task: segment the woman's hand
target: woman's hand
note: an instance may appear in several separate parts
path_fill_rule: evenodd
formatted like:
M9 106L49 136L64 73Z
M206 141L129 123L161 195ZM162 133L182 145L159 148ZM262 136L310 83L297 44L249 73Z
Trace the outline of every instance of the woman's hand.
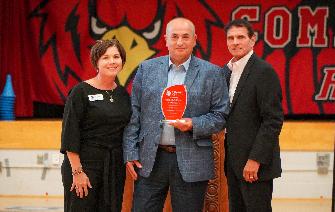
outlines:
M73 175L73 182L70 191L73 191L73 189L76 189L76 194L81 198L88 195L88 187L91 188L92 188L91 184L89 180L89 179L86 174L82 171L83 172Z
M72 185L70 190L72 193L73 189L76 189L76 194L82 198L88 195L88 187L91 188L92 188L91 184L88 177L87 176L82 168L82 167L78 153L72 152L67 151L67 155L69 159L71 166L72 170L73 180Z

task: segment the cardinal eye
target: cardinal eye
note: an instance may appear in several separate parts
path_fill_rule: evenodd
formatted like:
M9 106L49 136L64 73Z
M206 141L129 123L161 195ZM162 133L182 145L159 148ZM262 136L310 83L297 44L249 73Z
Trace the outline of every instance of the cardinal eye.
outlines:
M144 32L142 33L145 38L148 39L154 39L158 34L160 30L161 26L161 20L159 20L155 22L153 26L154 26L152 31L148 32Z
M96 34L102 35L103 34L107 31L107 28L105 27L100 27L98 22L96 18L95 17L91 17L91 23L92 31Z

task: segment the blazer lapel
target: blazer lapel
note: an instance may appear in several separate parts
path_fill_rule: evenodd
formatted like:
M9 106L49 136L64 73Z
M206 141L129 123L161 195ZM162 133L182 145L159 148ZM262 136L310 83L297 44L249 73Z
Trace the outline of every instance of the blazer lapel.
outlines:
M197 77L198 73L200 68L198 62L197 64L196 58L195 58L192 56L189 67L189 69L187 70L184 82L185 87L186 85L187 93L191 93L189 92L193 89L191 89L196 77ZM183 117L189 117L190 101L190 95L187 95L187 104L186 109L184 113Z
M230 79L232 71L231 71L227 65L226 64L223 68L224 74L225 76L228 89L229 89L230 83Z
M184 82L185 87L186 85L187 91L188 92L190 92L190 90L195 79L199 71L199 65L195 59L193 55L190 62L189 68L186 73L186 74Z
M158 74L157 79L159 79L159 81L158 85L161 93L163 93L163 90L167 87L168 77L169 64L169 60L168 56L164 57L159 61L160 63L158 67L153 67L158 69Z
M245 67L240 78L235 91L233 99L231 106L231 110L233 108L238 98L240 93L243 88L251 70L251 67L255 60L255 55L253 54L250 58Z
M164 56L166 57L162 57L157 63L153 64L152 69L157 69L151 73L155 73L157 76L154 77L157 79L157 82L152 84L152 86L154 86L156 91L161 95L166 87L167 87L168 78L169 62L168 56ZM162 111L163 110L159 110L160 115L160 119L163 120L164 118ZM159 98L159 104L161 104L160 100Z

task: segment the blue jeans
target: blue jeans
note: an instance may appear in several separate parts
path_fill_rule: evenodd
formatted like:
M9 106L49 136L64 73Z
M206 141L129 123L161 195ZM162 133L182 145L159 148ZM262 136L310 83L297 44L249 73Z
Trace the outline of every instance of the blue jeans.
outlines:
M185 182L182 178L178 166L176 155L175 153L170 153L158 150L156 157L155 164L149 177L147 178L140 176L136 182L135 180L135 188L133 196L133 205L132 212L159 212L163 210L165 199L170 188L172 210L175 212L201 212L203 209L205 193L207 188L208 181L194 182Z

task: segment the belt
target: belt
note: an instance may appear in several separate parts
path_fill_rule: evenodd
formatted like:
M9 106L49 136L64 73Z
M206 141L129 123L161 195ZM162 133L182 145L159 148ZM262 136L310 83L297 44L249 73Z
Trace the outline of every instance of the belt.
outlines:
M176 146L174 145L163 145L159 144L158 149L159 149L166 152L171 153L176 153Z

